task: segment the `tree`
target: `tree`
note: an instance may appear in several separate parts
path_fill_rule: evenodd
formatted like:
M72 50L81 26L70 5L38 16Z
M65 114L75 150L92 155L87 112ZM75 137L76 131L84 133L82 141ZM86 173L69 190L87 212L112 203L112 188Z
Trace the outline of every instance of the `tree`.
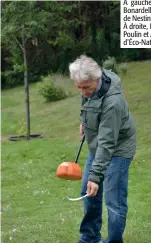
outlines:
M50 13L40 9L37 5L37 2L31 1L27 2L21 1L14 1L10 2L4 1L2 4L2 41L6 47L11 49L13 45L17 44L20 49L22 53L24 70L24 82L25 92L26 114L26 120L27 138L31 137L30 136L30 113L29 90L28 70L27 49L27 42L31 41L33 45L38 46L38 40L37 36L44 31L48 31L46 27L50 16Z
M26 77L27 75L31 82L39 81L39 77L55 72L68 73L68 69L69 63L73 61L78 56L84 53L92 57L101 65L103 60L105 60L108 56L115 57L119 61L124 61L150 59L151 57L151 51L148 49L138 49L134 48L128 49L120 49L120 5L119 1L45 1L11 1L2 1L2 72L2 87L11 87L22 83L19 81L23 79L23 72L27 71ZM22 65L23 54L26 54L25 57L24 65Z

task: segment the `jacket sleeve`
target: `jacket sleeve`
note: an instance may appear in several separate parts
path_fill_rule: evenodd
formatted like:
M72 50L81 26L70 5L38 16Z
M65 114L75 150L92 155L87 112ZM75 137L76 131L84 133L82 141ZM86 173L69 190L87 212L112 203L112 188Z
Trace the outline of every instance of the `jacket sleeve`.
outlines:
M118 103L114 105L112 105L106 109L102 115L98 133L98 144L96 152L94 161L93 161L88 180L94 182L98 184L102 181L104 180L104 175L111 159L115 147L117 143L120 128L121 124L121 108Z

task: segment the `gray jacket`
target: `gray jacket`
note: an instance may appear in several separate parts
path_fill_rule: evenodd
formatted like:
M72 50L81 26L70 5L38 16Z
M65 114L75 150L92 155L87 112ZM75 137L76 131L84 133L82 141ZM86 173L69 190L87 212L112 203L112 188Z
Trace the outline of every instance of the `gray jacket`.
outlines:
M88 144L89 151L95 156L89 176L88 180L99 184L104 179L104 175L108 165L109 165L112 156L120 156L126 158L130 158L135 155L136 145L136 132L134 123L130 113L128 107L127 103L122 93L121 86L121 82L119 77L114 73L108 70L103 69L102 81L102 85L100 90L95 92L89 99L82 98L81 115L80 114L82 126L83 125L85 137Z

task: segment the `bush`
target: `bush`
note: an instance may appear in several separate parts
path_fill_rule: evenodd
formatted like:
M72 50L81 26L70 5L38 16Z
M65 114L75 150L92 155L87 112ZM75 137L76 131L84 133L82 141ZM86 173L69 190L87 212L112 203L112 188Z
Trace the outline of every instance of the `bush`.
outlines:
M118 68L120 72L124 75L126 75L128 68L126 63L121 63Z
M38 92L44 97L47 102L51 101L55 101L62 100L68 97L67 96L67 95L62 87L59 86L50 81L44 81L38 84Z
M103 68L108 69L109 69L117 74L118 73L117 69L117 65L116 60L114 57L110 57L110 55L103 63Z
M1 73L1 78L2 88L10 88L14 87L18 85L20 85L24 83L24 77L23 73L15 73L15 71L13 70L7 70Z

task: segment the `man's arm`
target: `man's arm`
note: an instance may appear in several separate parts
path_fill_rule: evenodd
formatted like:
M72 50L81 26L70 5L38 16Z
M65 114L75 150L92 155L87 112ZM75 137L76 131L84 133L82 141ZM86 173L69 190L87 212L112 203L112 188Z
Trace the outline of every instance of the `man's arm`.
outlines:
M95 156L89 176L88 181L91 181L98 184L102 181L103 181L105 172L110 161L116 145L117 143L120 128L121 124L121 108L119 104L113 104L105 110L102 116L101 121L99 126L98 139L98 145Z

